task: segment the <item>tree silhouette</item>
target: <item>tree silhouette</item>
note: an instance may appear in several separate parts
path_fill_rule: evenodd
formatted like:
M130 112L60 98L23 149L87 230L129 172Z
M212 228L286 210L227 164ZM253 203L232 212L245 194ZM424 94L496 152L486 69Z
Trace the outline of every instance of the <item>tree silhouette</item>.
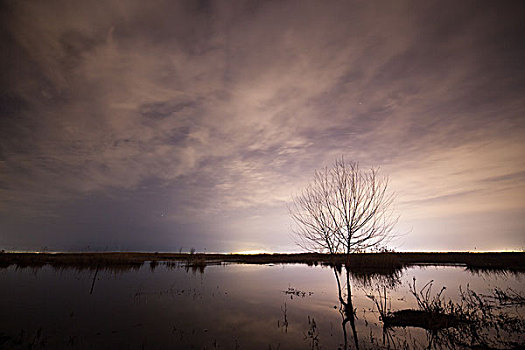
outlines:
M290 214L297 225L294 230L297 244L306 250L347 254L379 248L393 236L393 228L399 218L393 214L392 206L394 195L388 189L389 182L388 177L379 175L378 169L372 168L368 170L361 170L357 162L346 162L342 156L335 161L332 167L326 167L315 172L313 181L300 193L293 197L293 203L289 208Z

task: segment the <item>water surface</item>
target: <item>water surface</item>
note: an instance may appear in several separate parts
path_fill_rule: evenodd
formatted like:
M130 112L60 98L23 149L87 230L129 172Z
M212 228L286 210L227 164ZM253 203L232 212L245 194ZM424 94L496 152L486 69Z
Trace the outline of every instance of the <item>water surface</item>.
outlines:
M254 265L232 264L208 266L202 271L162 264L155 267L147 265L126 271L57 269L47 266L39 269L9 267L0 271L0 295L2 315L0 319L0 347L8 348L93 349L290 349L387 348L443 348L460 346L443 340L443 330L430 330L419 327L385 327L376 304L370 296L382 301L386 292L386 311L421 308L409 288L415 281L417 290L433 281L428 295L434 297L446 286L440 297L444 301L462 304L461 291L472 290L479 295L492 296L495 289L525 295L524 275L510 272L471 272L462 267L413 267L392 273L363 273L349 276L353 322L349 322L349 308L341 303L349 300L344 266L339 272L329 267L299 265ZM509 320L518 320L517 327L523 326L524 306L519 304L490 310L498 315L508 315ZM500 343L497 337L480 340L507 347L511 344L523 344L523 327L504 338L507 343ZM339 279L340 300L336 273Z

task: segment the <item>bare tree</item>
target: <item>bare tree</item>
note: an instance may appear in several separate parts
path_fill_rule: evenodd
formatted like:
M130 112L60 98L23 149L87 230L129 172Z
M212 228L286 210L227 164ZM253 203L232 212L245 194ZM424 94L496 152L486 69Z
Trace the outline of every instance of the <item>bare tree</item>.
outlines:
M378 169L361 170L357 162L346 162L342 156L335 161L331 168L326 167L315 172L314 180L299 194L293 197L293 202L289 209L291 215L297 226L294 232L296 236L298 245L310 251L316 251L347 254L382 247L393 235L393 229L398 217L393 214L392 206L394 195L388 189L389 182L388 177L379 175Z
M297 242L300 246L308 250L334 253L343 253L348 257L351 253L379 247L386 243L393 234L393 228L398 219L393 214L392 205L394 197L392 193L388 191L388 178L380 176L377 169L361 170L356 162L345 162L342 156L335 161L331 168L326 167L315 172L314 180L299 194L293 198L293 202L289 208L291 215L297 225L295 231ZM343 318L342 323L344 338L344 350L349 348L346 326L349 322L352 331L355 348L359 348L352 297L349 268L345 263L346 273L346 295L344 295L340 272L334 265L334 272L337 284L339 300L341 304L340 311Z

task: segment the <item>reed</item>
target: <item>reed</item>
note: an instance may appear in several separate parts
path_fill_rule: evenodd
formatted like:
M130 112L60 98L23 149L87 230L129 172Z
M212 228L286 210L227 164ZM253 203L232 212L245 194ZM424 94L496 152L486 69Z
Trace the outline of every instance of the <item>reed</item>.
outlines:
M473 271L486 270L499 271L503 270L514 271L525 271L525 252L510 253L402 253L388 252L376 253L334 254L307 253L289 254L266 254L246 255L240 254L158 253L122 252L103 252L101 253L0 253L0 268L6 268L12 265L21 268L27 267L38 268L47 265L58 268L96 269L97 265L101 268L121 269L138 268L146 262L183 262L191 266L197 265L201 266L219 263L268 264L300 264L334 266L344 266L355 272L379 272L390 273L409 266L418 265L461 265Z

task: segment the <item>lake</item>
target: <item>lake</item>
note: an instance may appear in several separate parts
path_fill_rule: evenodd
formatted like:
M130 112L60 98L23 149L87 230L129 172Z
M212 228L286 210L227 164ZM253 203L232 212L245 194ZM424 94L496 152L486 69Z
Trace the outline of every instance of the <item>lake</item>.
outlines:
M180 264L153 263L134 268L116 270L33 268L19 268L12 266L0 269L1 289L0 348L20 349L278 349L411 348L467 348L480 345L501 348L511 348L524 345L525 286L524 274L502 270L473 271L460 266L414 266L390 272L351 272L347 274L345 268L296 264L271 265L225 264L191 267ZM410 313L395 312L410 309Z

